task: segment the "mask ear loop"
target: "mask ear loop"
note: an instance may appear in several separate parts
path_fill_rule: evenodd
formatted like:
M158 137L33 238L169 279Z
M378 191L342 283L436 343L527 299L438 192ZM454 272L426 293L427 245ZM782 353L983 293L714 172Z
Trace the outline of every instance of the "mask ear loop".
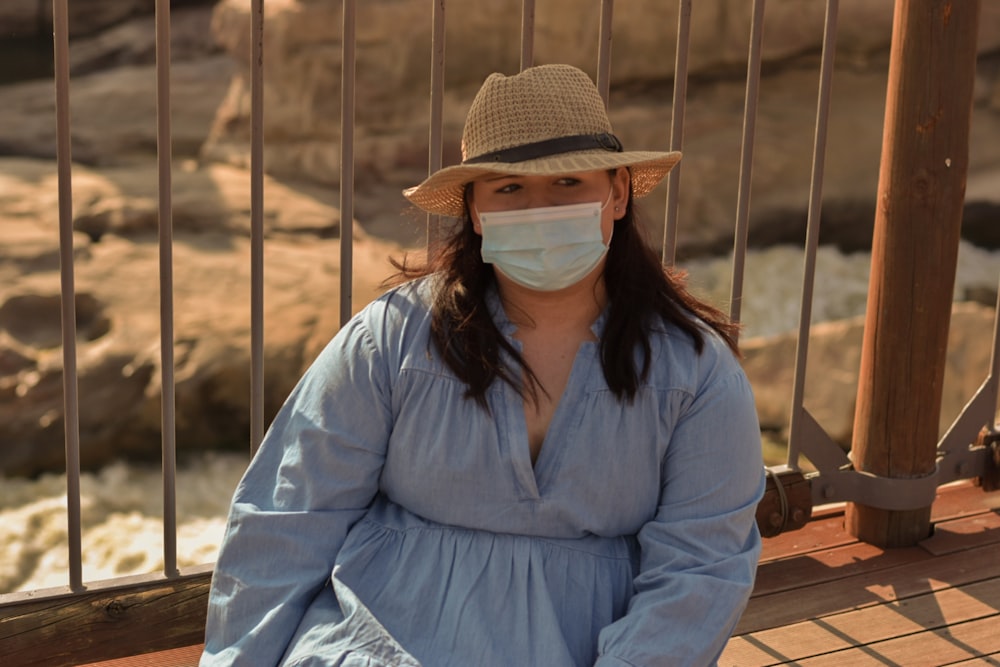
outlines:
M612 184L612 187L607 198L604 203L601 207L602 212L609 206L613 198L614 194L614 187ZM618 213L619 207L614 207L614 211Z
M612 184L612 187L607 198L605 202L601 207L601 213L610 205L614 195L614 187ZM604 244L606 248L610 248L610 244L613 237L614 231L614 224L612 224L610 234L607 242ZM619 207L614 207L614 212L617 213L619 212Z

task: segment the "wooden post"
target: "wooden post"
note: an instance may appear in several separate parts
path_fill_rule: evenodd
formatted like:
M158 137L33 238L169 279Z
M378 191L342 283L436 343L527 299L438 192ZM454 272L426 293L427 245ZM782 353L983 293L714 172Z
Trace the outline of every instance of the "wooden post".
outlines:
M943 378L968 163L968 147L976 57L977 28L980 0L897 0L895 7L870 281L851 457L855 468L885 478L917 478L934 472ZM930 535L930 507L902 510L887 510L853 503L846 510L847 531L862 540L881 547L909 546Z

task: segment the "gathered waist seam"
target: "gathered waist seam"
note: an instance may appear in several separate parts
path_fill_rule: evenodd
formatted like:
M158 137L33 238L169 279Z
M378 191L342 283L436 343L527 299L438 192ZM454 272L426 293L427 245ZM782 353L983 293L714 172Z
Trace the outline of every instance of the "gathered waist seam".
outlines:
M603 537L595 535L583 538L555 538L514 533L496 532L479 529L428 522L422 525L417 525L402 527L390 525L366 515L357 523L370 525L374 528L401 535L416 532L431 532L445 534L450 532L457 533L479 534L492 540L503 539L531 541L543 543L556 549L586 554L593 557L616 561L631 561L632 557L629 547L624 542L629 538L625 536L611 537ZM616 554L596 553L592 550L577 546L571 543L579 539L594 539L602 541L616 541L622 543L621 549L626 553Z

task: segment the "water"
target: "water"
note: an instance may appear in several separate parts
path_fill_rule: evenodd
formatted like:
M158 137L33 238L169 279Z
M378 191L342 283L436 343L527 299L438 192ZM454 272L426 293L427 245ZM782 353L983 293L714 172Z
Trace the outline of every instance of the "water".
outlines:
M82 563L84 581L94 581L132 574L156 572L163 570L162 479L159 467L118 462L95 473L81 475ZM0 479L0 593L68 585L67 519L64 475L50 474L35 480ZM207 452L177 471L177 560L180 567L214 562L223 532L225 518L231 496L250 455Z
M81 481L83 572L84 581L162 571L162 485L159 468L117 462L94 474L84 474ZM65 477L60 475L47 475L35 480L0 479L0 593L67 585ZM184 567L214 562L231 496L249 456L207 452L178 469L177 500L178 532L178 566ZM743 307L744 339L797 329L803 266L802 251L791 247L776 247L750 253L747 258ZM867 253L845 255L826 247L819 249L812 319L813 323L859 315L865 308L870 258ZM961 299L969 287L995 291L1000 273L1000 251L989 252L964 243L960 249L955 295ZM687 263L693 289L726 310L732 274L728 257Z
M789 246L776 246L768 249L748 253L744 275L744 295L740 318L744 326L741 337L745 339L797 330L801 305L804 257L801 248ZM844 254L829 245L818 248L811 322L815 323L848 318L863 314L866 306L871 257L867 252ZM1000 274L1000 251L985 250L963 241L960 246L954 293L955 300L964 300L968 289L996 291ZM689 285L694 292L728 312L732 278L731 258L725 257L687 263L682 268L689 270Z

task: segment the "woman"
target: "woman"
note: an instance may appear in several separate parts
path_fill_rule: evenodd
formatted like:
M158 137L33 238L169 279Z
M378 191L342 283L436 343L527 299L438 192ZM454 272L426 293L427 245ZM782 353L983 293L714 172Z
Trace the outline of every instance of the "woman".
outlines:
M758 426L751 391L737 361L733 327L716 311L691 297L645 244L633 214L632 199L648 193L680 159L679 153L625 152L612 133L600 95L587 75L572 66L534 67L514 76L490 75L471 106L463 137L464 163L441 170L404 194L424 210L462 219L451 239L422 267L399 266L406 281L369 305L337 334L287 399L237 490L211 590L204 665L419 665L442 667L710 665L716 661L750 595L760 543L753 516L764 485Z

